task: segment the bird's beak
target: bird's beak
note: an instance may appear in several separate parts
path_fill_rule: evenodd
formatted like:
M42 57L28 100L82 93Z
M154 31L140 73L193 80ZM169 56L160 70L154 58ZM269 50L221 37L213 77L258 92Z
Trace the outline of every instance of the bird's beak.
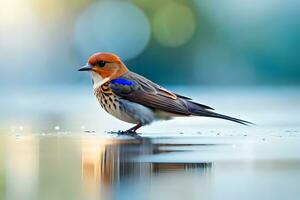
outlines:
M81 67L81 68L78 69L78 71L91 71L92 70L92 66L90 64L86 64L86 65Z

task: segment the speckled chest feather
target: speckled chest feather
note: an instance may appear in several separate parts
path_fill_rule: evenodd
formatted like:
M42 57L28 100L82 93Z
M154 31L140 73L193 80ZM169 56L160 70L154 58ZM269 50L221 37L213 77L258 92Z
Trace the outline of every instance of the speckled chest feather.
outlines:
M114 94L109 86L109 83L105 83L95 90L94 93L98 100L102 108L107 112L111 114L114 114L111 112L115 112L119 110L120 110L119 98Z
M110 87L110 83L105 83L99 87L94 90L94 93L103 109L110 114L115 117L121 120L129 123L138 124L138 123L147 124L151 123L154 119L154 115L152 110L151 109L144 106L127 100L115 94L111 88Z
M109 83L105 83L93 91L98 100L101 106L106 112L119 119L129 123L133 123L135 124L139 123L139 117L136 117L134 113L134 107L137 105L134 103L129 103L129 102L125 100L120 98L120 97L113 93L112 89L109 87Z

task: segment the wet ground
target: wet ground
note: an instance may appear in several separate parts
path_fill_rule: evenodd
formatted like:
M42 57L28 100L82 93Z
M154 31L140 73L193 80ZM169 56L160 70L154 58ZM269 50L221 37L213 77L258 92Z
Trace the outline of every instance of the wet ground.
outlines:
M142 137L138 139L114 134L108 134L108 131L128 128L128 124L123 124L95 108L93 98L88 94L76 93L70 94L74 101L70 104L70 100L62 98L58 104L54 95L47 96L48 101L41 100L24 96L23 101L14 97L23 104L11 114L1 115L2 127L0 131L0 199L14 200L67 199L122 199L126 200L155 199L270 199L299 199L300 193L300 95L292 89L275 92L268 90L252 90L232 92L217 90L213 92L206 89L201 96L196 96L197 100L201 99L203 103L211 102L221 112L255 122L256 126L249 127L214 119L185 118L153 124L140 130ZM3 112L9 109L1 104ZM25 115L28 110L32 111L30 115Z
M129 137L112 135L102 136L95 134L86 134L68 135L64 133L55 133L43 135L20 136L10 135L1 137L0 157L1 193L1 199L137 199L222 199L226 196L226 199L298 199L300 194L300 132L290 132L277 135L251 136L242 135L234 136L225 135L221 136L216 133L204 133L197 135L172 135L164 136L158 135L144 136L139 140Z

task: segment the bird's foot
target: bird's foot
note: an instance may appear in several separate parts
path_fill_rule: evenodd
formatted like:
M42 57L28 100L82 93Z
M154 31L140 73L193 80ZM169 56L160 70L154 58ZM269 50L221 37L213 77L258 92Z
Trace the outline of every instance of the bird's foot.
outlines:
M137 124L137 125L125 131L119 131L115 133L118 135L125 135L130 136L136 138L141 138L141 136L137 134L136 130L142 126L142 124Z
M130 130L122 131L118 131L117 134L121 136L121 135L125 136L129 136L134 138L138 140L141 140L142 139L142 135L141 137L135 130L128 129Z
M118 130L120 131L111 131L107 133L111 134L124 135L138 135L136 132L132 131L127 131L129 130L124 131Z
M130 130L122 131L118 131L117 134L120 135L132 135L130 136L135 135L139 135L135 132L137 131L132 130L128 129Z

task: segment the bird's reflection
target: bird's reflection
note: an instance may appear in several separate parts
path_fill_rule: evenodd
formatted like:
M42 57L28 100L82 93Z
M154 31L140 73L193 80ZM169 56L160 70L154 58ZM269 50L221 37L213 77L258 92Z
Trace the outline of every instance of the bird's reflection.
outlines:
M211 168L212 163L195 163L173 162L166 162L157 158L160 154L171 153L160 147L169 145L162 143L155 143L149 138L144 138L140 140L123 138L107 139L102 139L88 138L82 140L82 179L85 186L89 188L89 194L93 190L101 196L111 195L108 192L116 193L116 188L120 188L125 184L128 186L129 181L137 182L142 180L144 184L151 181L151 177L152 177L160 173L193 171L193 170L200 171L204 171L207 175L207 169Z

